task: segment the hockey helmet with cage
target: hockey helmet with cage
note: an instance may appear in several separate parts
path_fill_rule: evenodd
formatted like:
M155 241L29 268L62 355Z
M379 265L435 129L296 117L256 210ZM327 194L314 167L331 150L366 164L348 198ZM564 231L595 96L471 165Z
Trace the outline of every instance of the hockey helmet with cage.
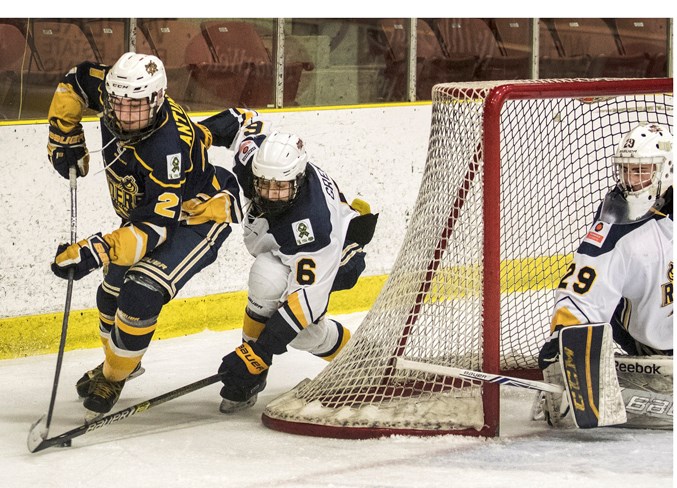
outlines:
M305 174L308 158L303 142L297 135L276 131L267 136L254 156L252 162L253 184L254 188L253 197L254 204L261 212L271 215L279 214L291 206L297 198L305 179Z
M146 137L157 128L159 110L164 101L167 87L167 79L164 65L160 59L152 55L129 52L122 55L105 76L105 87L103 95L104 115L104 123L113 134L119 139L126 142L132 143Z
M616 187L605 203L607 207L607 213L611 213L612 209L618 224L622 221L635 222L650 214L653 209L660 209L664 203L664 196L673 183L672 140L672 136L668 129L659 124L642 122L624 135L613 158L613 171ZM625 207L620 218L619 203Z

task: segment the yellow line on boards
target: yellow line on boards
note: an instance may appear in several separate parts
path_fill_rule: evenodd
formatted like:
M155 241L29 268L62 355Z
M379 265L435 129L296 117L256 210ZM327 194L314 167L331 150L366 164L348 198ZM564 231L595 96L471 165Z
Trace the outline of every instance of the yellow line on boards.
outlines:
M241 328L247 295L245 290L213 295L173 300L164 307L160 315L153 340L165 339L198 333L206 330L221 331ZM27 316L0 318L0 359L8 359L57 352L60 338L63 312L55 313ZM378 295L387 277L383 276L362 277L353 289L333 293L329 304L328 315L336 315L353 313L369 309ZM101 346L98 333L98 311L94 309L72 311L70 312L67 335L66 350L93 348Z
M247 295L245 290L220 294L173 300L164 307L159 318L154 340L171 338L197 333L206 330L221 331L241 328ZM58 351L63 313L52 313L40 315L0 318L0 359L5 359L52 353ZM506 260L501 263L501 294L554 289L572 258L571 254ZM435 273L426 302L440 302L467 297L480 297L482 290L482 277L480 264L442 268ZM372 307L387 279L387 275L361 277L353 289L333 293L328 308L328 315L348 314L368 310ZM98 310L90 309L70 312L66 350L100 347L98 331Z

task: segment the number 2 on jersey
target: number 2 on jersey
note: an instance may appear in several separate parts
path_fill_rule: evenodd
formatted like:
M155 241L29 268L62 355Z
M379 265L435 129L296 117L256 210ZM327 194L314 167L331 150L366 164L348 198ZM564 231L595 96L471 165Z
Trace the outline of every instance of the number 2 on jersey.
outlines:
M574 292L581 294L587 293L591 287L596 278L596 271L592 268L588 266L580 268L576 277L577 281L573 283L572 287ZM559 289L565 289L569 286L567 280L575 273L576 269L575 263L572 263L568 268L566 273L560 282L558 286Z
M165 217L172 219L176 216L176 212L175 208L177 208L180 201L178 196L174 194L169 192L165 192L158 197L158 204L157 202L154 209L156 214Z

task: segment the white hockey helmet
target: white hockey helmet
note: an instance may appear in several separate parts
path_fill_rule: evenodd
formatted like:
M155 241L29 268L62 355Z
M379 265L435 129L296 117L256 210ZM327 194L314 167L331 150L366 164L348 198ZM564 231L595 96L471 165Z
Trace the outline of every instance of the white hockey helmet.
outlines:
M265 213L276 214L288 208L297 198L304 179L308 158L303 142L297 135L274 131L263 141L260 147L253 157L252 166L254 189L254 203ZM286 191L284 197L273 200L266 197L269 189L281 182L290 182L284 185Z
M167 79L164 65L158 57L152 55L129 52L122 55L106 75L104 95L104 123L118 138L124 141L137 140L147 135L156 129L158 111L164 101L167 87ZM130 103L130 100L143 100L148 102L137 108L137 112L133 114L128 110L122 114L120 107L124 99L128 99L125 103ZM126 118L135 121L130 123Z
M618 188L622 193L627 203L627 220L635 221L643 217L653 208L660 208L664 203L662 198L673 183L672 142L672 136L668 129L658 124L642 122L624 135L613 158L614 176ZM632 176L633 170L635 174L633 182ZM646 176L641 176L644 171Z

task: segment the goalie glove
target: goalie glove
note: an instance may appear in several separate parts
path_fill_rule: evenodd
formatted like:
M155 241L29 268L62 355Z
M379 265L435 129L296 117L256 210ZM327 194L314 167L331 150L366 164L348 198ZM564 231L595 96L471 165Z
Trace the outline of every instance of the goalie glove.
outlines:
M50 124L49 131L49 141L47 146L48 158L58 173L64 178L69 179L69 167L74 166L77 170L77 176L86 176L89 168L89 154L85 142L83 128L79 123L72 131L65 133L58 128Z
M265 388L268 368L272 362L272 356L254 342L244 342L234 350L224 357L218 371L222 375L221 380L224 385L220 392L222 398L235 402L244 402Z
M104 239L100 233L96 233L88 238L71 245L65 244L59 245L57 251L55 259L51 266L53 273L59 277L64 279L68 279L69 269L74 268L74 279L78 280L89 274L92 271L102 266L107 266L110 262L110 246Z
M614 363L612 331L608 323L571 326L558 328L543 348L539 357L539 366L543 367L544 380L563 386L563 393L544 393L546 416L552 426L565 427L572 423L579 428L590 428L621 424L626 421L626 415ZM569 412L571 417L567 419Z

